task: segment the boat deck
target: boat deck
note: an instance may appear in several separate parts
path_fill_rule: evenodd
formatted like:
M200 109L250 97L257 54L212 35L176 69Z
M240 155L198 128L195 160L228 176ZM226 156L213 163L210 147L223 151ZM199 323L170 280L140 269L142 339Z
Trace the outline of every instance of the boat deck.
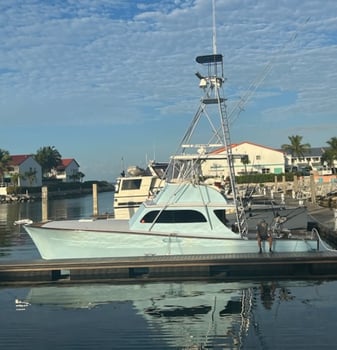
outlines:
M261 253L228 254L206 255L176 256L153 256L133 258L93 259L45 260L23 261L0 264L0 285L13 284L34 284L99 282L114 283L138 281L136 282L191 280L221 280L225 281L242 280L251 280L269 278L277 279L308 278L337 278L337 253L333 251L329 252L285 253Z

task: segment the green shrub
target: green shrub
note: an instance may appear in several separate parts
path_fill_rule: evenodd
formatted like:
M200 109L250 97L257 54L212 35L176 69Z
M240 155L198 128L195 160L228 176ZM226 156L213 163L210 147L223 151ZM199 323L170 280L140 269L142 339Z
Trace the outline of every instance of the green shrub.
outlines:
M249 174L238 176L236 177L236 181L238 184L253 183L259 183L274 182L275 180L275 176L277 177L277 181L280 182L283 180L283 176L285 176L286 181L293 181L294 174L290 173L285 173L287 174Z

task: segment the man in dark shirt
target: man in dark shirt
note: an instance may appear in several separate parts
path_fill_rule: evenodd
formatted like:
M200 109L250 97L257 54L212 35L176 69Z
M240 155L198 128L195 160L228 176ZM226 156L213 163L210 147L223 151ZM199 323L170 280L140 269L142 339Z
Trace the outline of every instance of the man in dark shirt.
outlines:
M262 253L262 241L263 241L267 240L269 243L269 252L272 252L272 236L271 236L267 222L264 219L258 223L257 228L257 238L259 250L259 253Z

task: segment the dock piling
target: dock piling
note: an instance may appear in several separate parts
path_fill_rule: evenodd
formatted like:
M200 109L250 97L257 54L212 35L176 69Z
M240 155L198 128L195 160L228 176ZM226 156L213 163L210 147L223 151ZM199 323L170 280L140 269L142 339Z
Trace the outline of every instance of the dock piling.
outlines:
M93 217L98 216L99 212L98 203L98 198L97 185L95 182L92 186L93 198Z
M44 222L48 221L48 188L47 186L43 186L42 189L42 222Z

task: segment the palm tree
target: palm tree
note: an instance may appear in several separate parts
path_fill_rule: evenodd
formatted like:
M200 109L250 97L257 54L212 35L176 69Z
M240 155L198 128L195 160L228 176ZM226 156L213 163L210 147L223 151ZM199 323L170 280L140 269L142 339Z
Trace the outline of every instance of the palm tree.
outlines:
M36 175L37 171L35 170L31 170L26 172L25 173L23 179L28 179L30 185L31 187L33 183L36 179Z
M247 155L243 155L245 156L241 157L241 162L244 166L245 170L245 174L247 174L247 165L250 164L249 156Z
M335 156L336 160L337 158L337 137L333 137L328 141L327 142L328 146L329 145L331 150Z
M8 151L0 148L0 179L2 183L5 171L7 171L9 163L11 159L11 157Z
M37 152L35 156L35 160L41 165L43 175L46 176L51 170L51 169L55 168L61 164L61 156L58 150L53 146L44 146L46 147L41 147Z
M18 187L19 185L19 181L20 177L21 177L19 173L13 173L11 176L11 181L13 185L13 189L14 189L13 193L17 194Z
M290 142L290 144L283 144L281 147L283 150L291 154L292 157L296 157L300 158L301 157L303 158L305 153L310 150L311 146L309 143L301 144L303 137L298 135L294 135L292 136L288 136L288 138ZM292 161L293 163L293 158Z
M328 166L331 168L333 173L335 173L334 162L336 159L337 161L337 137L332 137L327 143L330 147L324 151L323 156L322 154L321 160L322 164L325 162L327 162Z

